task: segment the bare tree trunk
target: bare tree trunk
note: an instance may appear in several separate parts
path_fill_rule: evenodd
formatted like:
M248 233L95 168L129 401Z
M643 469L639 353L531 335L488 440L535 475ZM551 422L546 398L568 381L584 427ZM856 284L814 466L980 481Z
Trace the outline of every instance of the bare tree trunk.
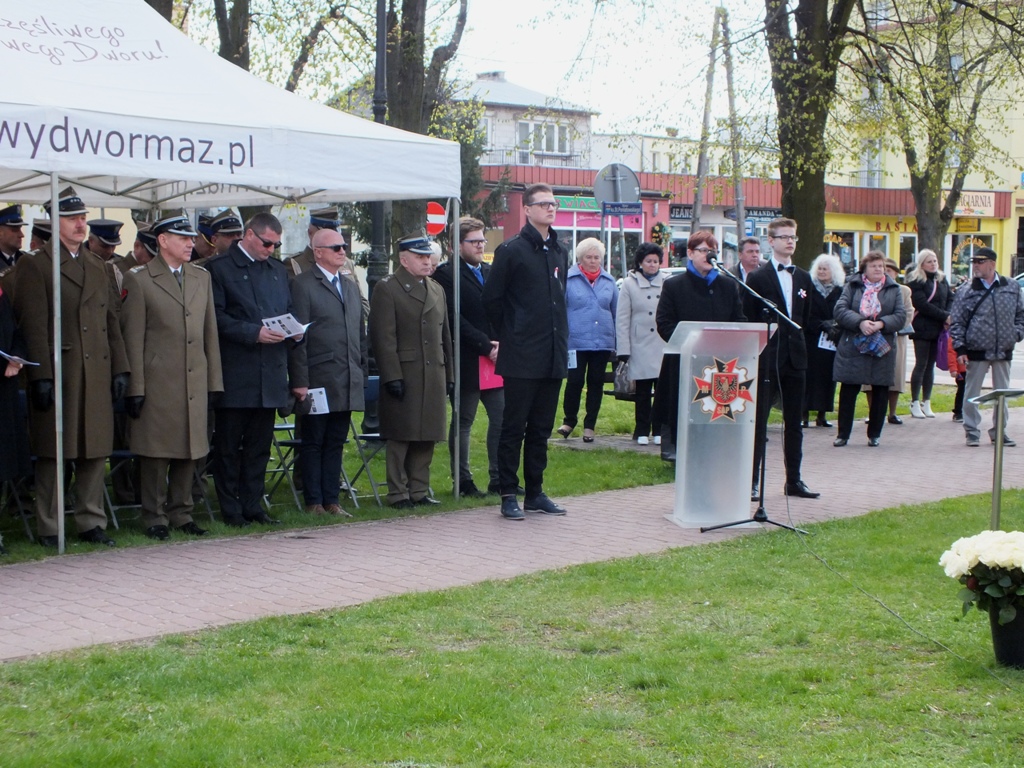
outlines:
M226 9L225 0L214 0L214 7L220 42L219 55L248 72L250 65L249 29L250 25L250 0L233 0L230 10Z

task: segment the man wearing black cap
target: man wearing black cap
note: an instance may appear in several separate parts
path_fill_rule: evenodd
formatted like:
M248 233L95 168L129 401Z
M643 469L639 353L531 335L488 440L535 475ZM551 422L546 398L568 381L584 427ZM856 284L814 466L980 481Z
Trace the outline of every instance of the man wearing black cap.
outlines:
M6 277L12 273L17 262L23 254L21 248L24 241L24 222L20 205L12 205L0 211L0 284L5 292L10 293L13 282L13 274L11 278Z
M59 215L62 334L63 447L65 460L73 461L76 478L75 520L80 540L115 545L105 532L107 520L103 504L104 467L113 444L113 401L121 398L127 389L129 367L118 320L120 305L110 268L83 246L87 234L86 207L71 186L62 191L54 214ZM36 510L40 540L44 546L57 546L56 482L65 474L56 464L54 397L54 367L51 324L53 315L52 260L49 248L27 254L19 263L14 307L26 342L29 359L40 364L27 367L31 445L36 457Z
M272 254L280 247L282 227L277 218L267 212L254 215L245 226L243 237L223 255L209 260L206 266L212 277L225 392L216 404L213 471L218 498L225 524L242 527L252 522L276 524L262 509L266 469L270 455L276 410L289 403L288 352L293 343L279 332L265 327L262 320L290 313L292 308L286 267Z
M217 251L212 241L213 234L210 224L212 217L200 214L197 221L196 230L198 234L195 240L191 257L191 261L196 262L216 255Z
M301 252L286 259L286 264L289 268L290 277L294 277L313 268L316 263L312 247L312 241L316 232L324 229L338 231L341 224L340 215L336 206L328 206L310 212L310 220L307 230L310 244Z
M95 219L89 221L90 233L87 247L103 261L107 262L119 257L115 250L121 243L120 231L123 225L121 221L106 219Z
M964 391L963 423L968 447L978 447L980 440L981 415L978 405L970 402L970 398L979 396L987 371L991 369L994 388L1001 389L1010 387L1010 371L1014 346L1024 338L1024 301L1019 284L998 274L996 267L997 254L992 248L983 247L975 249L971 259L973 280L956 290L951 312L949 332L959 364L967 367ZM993 426L988 431L991 442L995 442L998 409L993 409ZM1007 446L1017 445L1004 431L1003 443ZM1008 411L1004 408L1002 414L1004 427L1008 420Z
M207 425L207 405L210 393L223 391L218 337L210 276L204 268L189 262L196 233L183 212L166 217L154 223L151 230L158 243L159 255L146 264L132 269L124 280L126 296L120 319L127 353L133 372L124 404L131 419L130 447L140 457L142 516L147 537L167 540L170 528L198 537L207 533L192 520L192 484L196 461L208 454Z
M374 291L370 314L369 333L382 384L379 403L380 435L386 440L388 501L391 506L401 508L437 503L429 494L431 462L435 444L446 438L446 395L454 392L454 366L451 337L444 293L440 285L430 279L432 247L426 236L414 235L400 239L398 245L401 267L378 283Z
M34 251L43 247L48 244L52 236L51 222L47 219L33 219L31 229L29 251Z
M225 209L210 220L209 227L212 233L211 242L214 247L216 255L222 255L228 251L232 245L241 239L243 234L242 220L230 209Z

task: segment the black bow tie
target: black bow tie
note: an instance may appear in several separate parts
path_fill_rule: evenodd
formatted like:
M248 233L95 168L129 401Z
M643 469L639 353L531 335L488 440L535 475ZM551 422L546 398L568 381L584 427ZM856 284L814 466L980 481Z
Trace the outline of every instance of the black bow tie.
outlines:
M795 265L789 265L777 264L777 269L779 272L786 271L792 274L795 272Z

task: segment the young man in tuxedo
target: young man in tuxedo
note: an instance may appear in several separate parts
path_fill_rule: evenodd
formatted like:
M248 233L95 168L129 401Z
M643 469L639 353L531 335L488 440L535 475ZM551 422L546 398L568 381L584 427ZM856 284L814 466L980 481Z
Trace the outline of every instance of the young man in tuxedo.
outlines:
M768 237L773 257L747 278L747 285L757 293L774 304L801 328L796 329L772 316L771 321L778 328L760 356L759 363L753 475L751 499L759 497L759 466L764 452L768 415L777 394L781 394L784 428L783 447L786 472L785 495L816 499L820 494L810 490L801 478L802 446L802 414L807 363L807 353L802 328L809 322L810 296L814 289L809 273L793 265L792 258L797 242L797 223L791 219L779 218L768 224ZM748 294L745 298L745 314L751 322L764 322L762 311L766 305Z

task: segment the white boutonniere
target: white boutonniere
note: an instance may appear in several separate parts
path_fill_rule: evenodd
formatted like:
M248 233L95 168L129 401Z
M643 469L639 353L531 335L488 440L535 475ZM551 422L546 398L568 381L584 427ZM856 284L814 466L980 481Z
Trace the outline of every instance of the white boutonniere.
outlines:
M800 289L798 292L799 297L803 299L806 299L807 295L807 293L805 289Z

